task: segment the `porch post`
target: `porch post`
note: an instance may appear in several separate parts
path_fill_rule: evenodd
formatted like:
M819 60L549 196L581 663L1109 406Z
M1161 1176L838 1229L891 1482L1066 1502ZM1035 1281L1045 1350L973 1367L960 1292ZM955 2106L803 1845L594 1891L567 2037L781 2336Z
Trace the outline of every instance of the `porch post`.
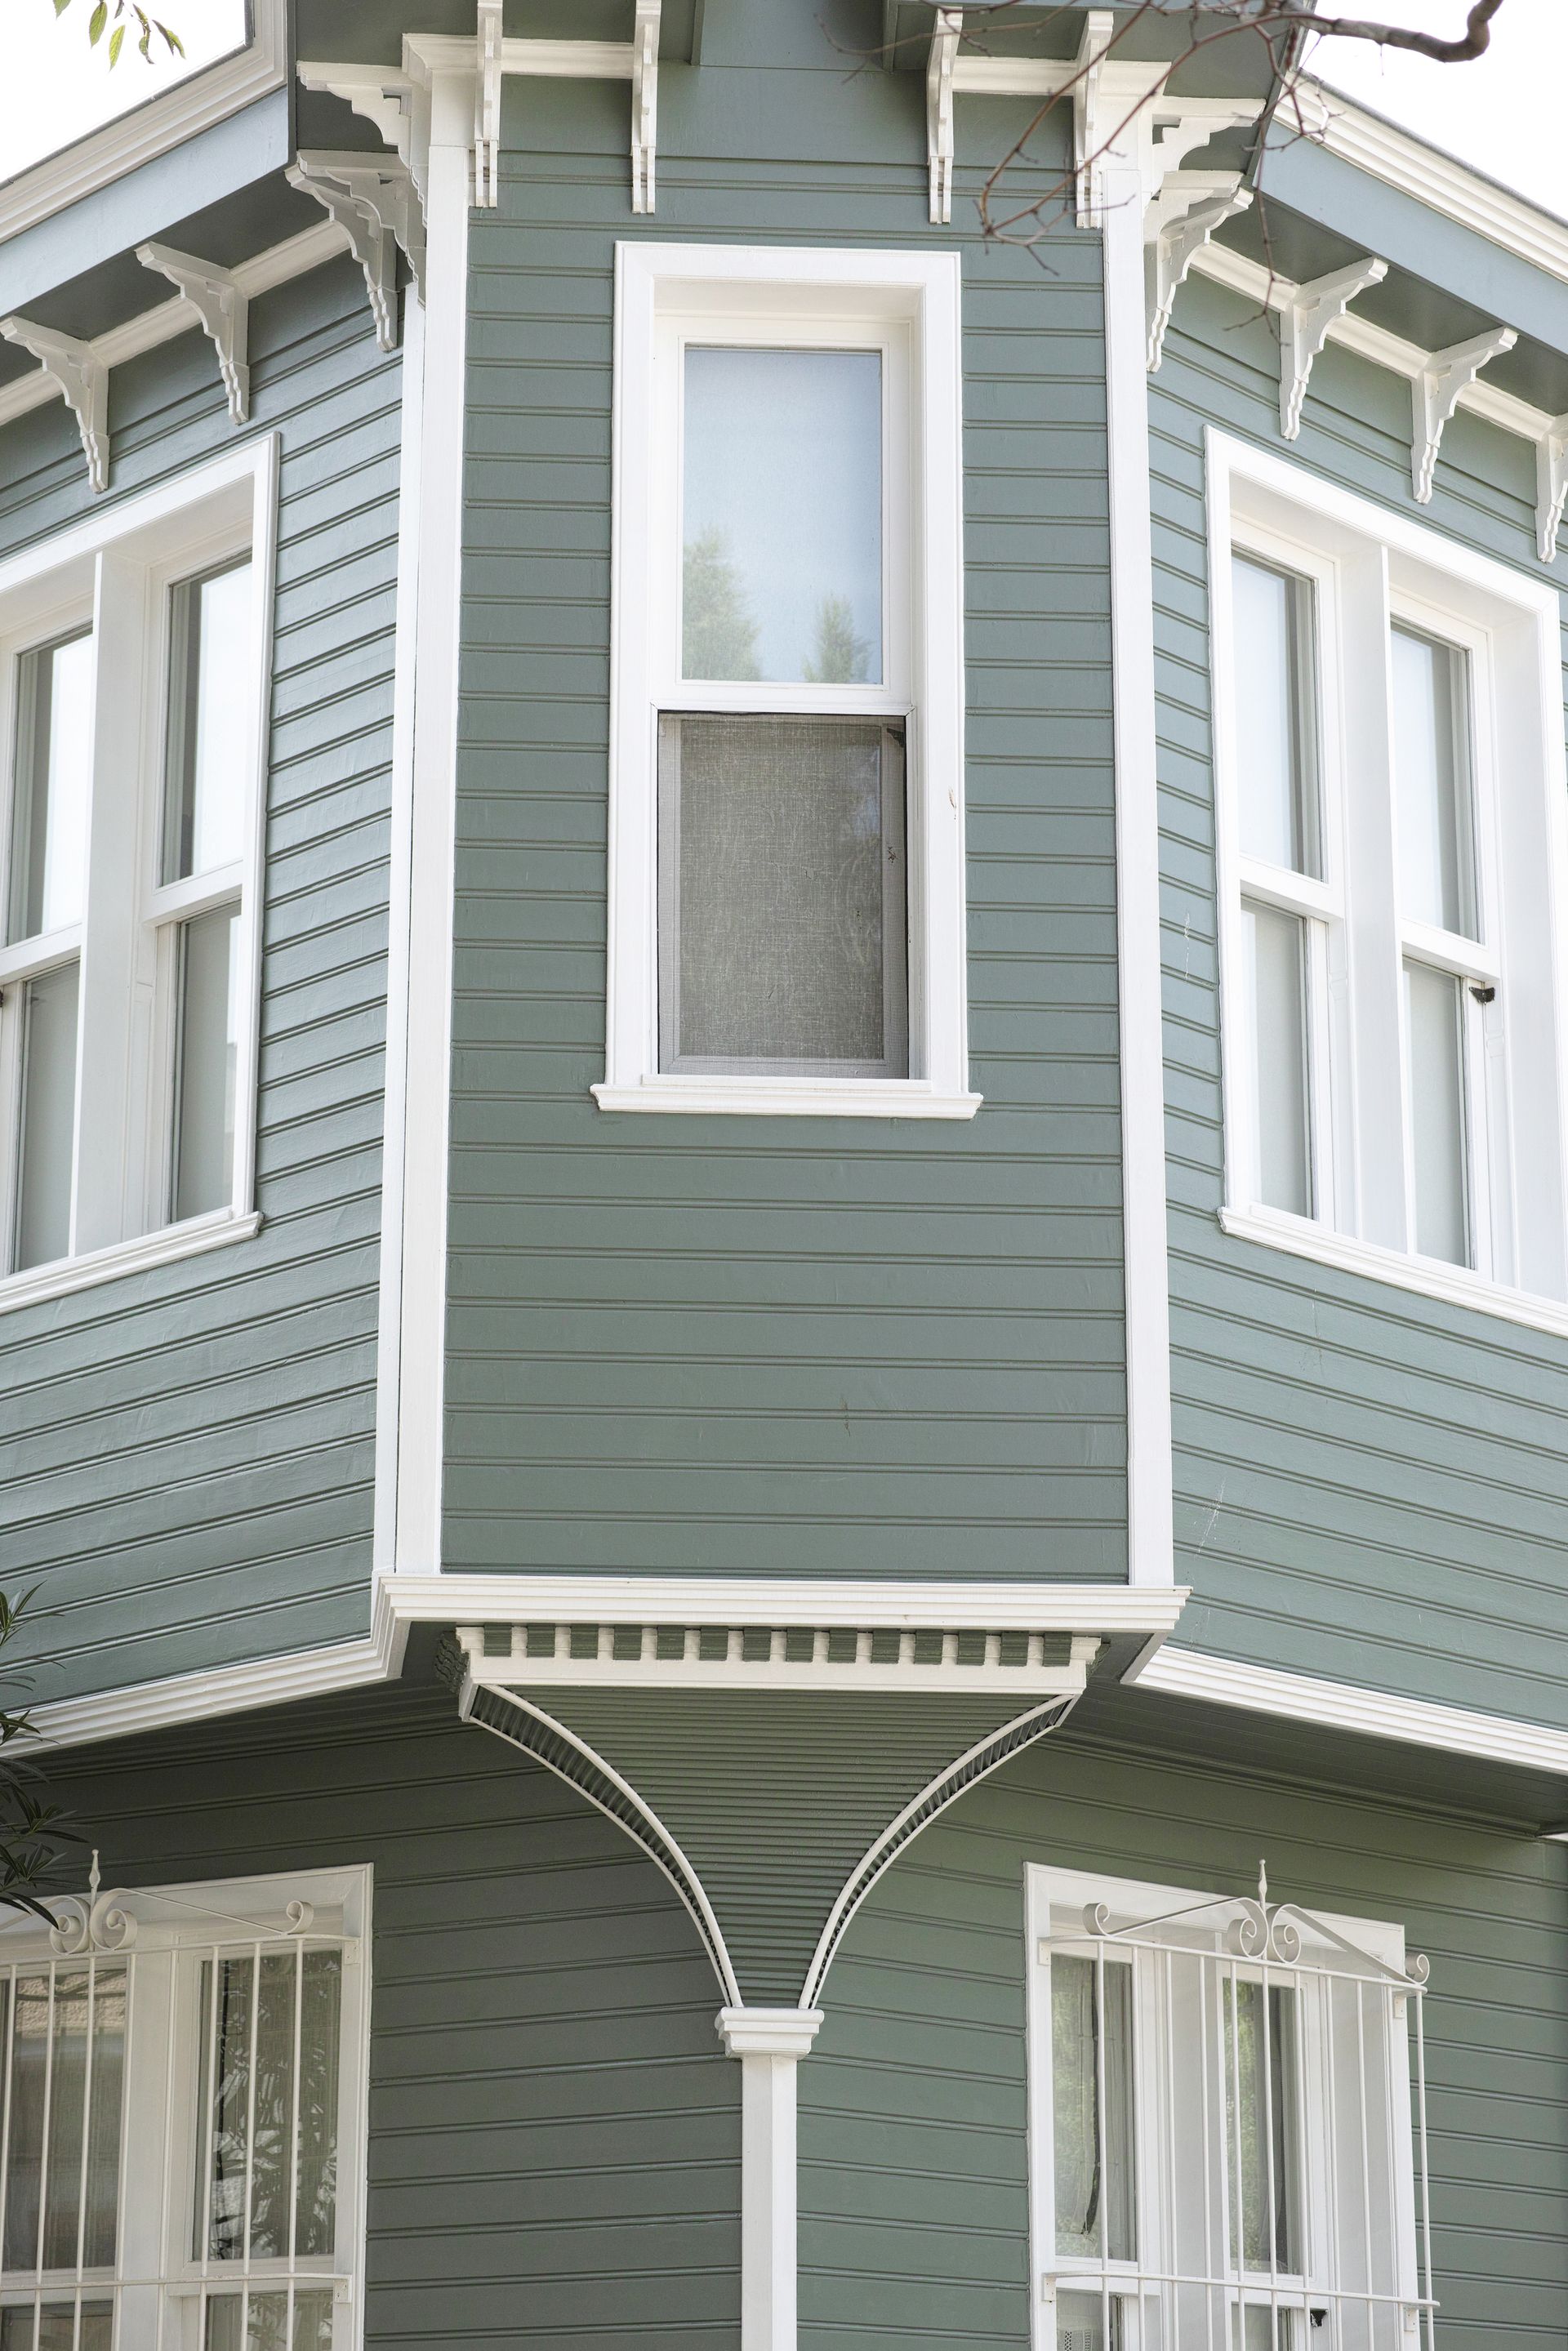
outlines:
M821 2010L727 2008L715 2020L727 2053L738 2058L742 2066L741 2287L741 2351L795 2351L797 2337L797 2071L799 2061L809 2053L823 2018Z

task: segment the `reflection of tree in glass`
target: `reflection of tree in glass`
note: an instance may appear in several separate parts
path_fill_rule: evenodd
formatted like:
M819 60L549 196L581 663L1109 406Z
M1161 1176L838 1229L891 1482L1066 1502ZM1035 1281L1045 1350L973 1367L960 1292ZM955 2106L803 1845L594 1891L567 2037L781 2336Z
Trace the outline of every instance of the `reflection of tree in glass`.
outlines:
M852 610L847 598L831 594L822 597L817 613L815 648L812 656L802 661L801 676L806 682L822 684L863 682L867 675L870 648L867 641L854 633Z
M211 2075L212 2137L209 2257L219 2261L243 2258L246 2252L246 2191L248 2170L251 2258L329 2254L335 2237L337 2100L340 2019L340 1956L336 1950L316 1950L220 1959L215 2011L217 2061ZM210 2064L210 1961L203 1967L202 2057L204 2075Z
M749 681L759 676L756 626L740 574L728 553L725 533L714 528L687 544L685 549L683 593L683 674L689 677Z

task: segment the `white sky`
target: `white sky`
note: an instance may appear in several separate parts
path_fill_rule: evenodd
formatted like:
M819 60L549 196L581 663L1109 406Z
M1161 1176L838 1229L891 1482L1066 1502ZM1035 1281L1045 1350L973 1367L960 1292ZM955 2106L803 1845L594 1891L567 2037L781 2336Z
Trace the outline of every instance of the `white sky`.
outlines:
M168 55L155 35L150 64L144 64L135 47L139 29L131 18L117 67L109 70L107 29L96 50L89 46L88 26L94 0L73 0L57 23L52 0L0 0L5 20L4 71L0 73L0 181L9 177L105 120L156 95L190 72L234 49L244 40L245 0L146 0L149 14L171 24L185 46L186 60Z
M1563 102L1568 85L1568 0L1506 0L1493 24L1490 47L1479 60L1448 66L1346 39L1321 41L1307 62L1310 71L1560 216L1568 218L1568 129ZM1448 36L1463 31L1468 0L1355 0L1354 13ZM1354 13L1348 0L1320 0L1321 13Z

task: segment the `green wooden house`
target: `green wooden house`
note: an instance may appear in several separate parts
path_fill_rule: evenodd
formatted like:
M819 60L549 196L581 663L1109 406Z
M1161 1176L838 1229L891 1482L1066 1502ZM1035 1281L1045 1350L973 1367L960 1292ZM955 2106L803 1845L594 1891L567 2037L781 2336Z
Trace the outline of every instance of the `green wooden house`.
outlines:
M1186 11L847 0L256 0L234 53L0 185L0 1582L37 1589L28 1663L50 1781L87 1840L55 1921L0 1925L0 2351L1565 2351L1568 2340L1568 844L1561 627L1568 572L1568 225L1309 82L1290 98L1253 33L1190 53Z

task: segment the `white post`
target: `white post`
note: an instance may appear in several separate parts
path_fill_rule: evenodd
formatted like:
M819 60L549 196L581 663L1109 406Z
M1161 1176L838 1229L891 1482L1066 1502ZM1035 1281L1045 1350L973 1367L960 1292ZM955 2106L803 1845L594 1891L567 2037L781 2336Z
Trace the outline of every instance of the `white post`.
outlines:
M727 2053L740 2059L742 2068L741 2286L741 2351L795 2351L797 2337L797 2066L810 2051L823 2017L819 2010L738 2008L721 2010L715 2022Z

